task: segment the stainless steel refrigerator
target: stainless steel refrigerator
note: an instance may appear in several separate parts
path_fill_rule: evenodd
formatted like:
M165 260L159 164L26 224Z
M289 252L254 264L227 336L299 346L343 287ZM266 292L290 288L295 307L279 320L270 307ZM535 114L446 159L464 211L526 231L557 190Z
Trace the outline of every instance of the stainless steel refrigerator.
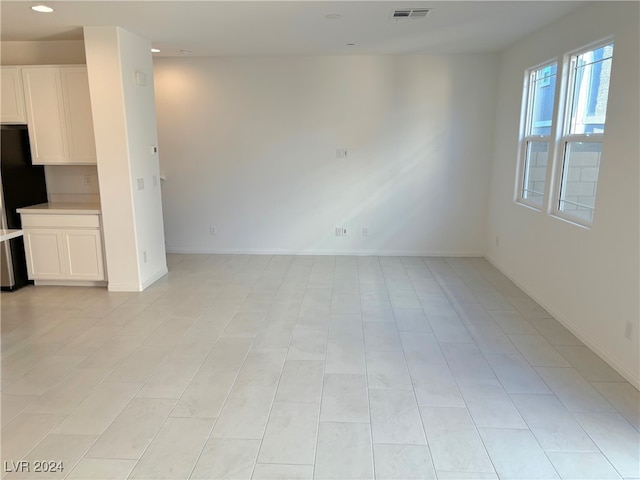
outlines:
M27 206L47 202L47 196L44 166L32 166L27 126L21 125L1 125L0 129L1 133L0 142L0 228L7 229L21 229L21 221L16 209ZM2 290L14 290L28 284L23 238L19 237L0 243L0 256L1 286Z

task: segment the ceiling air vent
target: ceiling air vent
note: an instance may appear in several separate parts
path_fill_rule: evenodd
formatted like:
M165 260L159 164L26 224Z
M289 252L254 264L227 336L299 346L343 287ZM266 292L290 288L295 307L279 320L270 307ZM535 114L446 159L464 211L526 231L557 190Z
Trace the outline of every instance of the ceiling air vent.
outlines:
M421 8L419 9L399 9L392 12L392 18L397 20L402 19L423 19L427 16L431 9Z

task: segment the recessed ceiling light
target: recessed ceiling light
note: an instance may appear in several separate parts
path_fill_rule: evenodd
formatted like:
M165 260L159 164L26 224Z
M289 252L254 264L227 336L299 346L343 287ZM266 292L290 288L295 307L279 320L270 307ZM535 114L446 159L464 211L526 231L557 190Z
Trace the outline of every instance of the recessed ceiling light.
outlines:
M331 13L333 14L329 14L325 15L325 18L331 20L335 20L341 18L341 15L336 13Z
M151 48L151 52L154 53L159 53L160 51L160 49L155 48Z
M54 11L54 9L46 5L34 5L36 6L31 6L31 9L37 12L42 13L50 13Z

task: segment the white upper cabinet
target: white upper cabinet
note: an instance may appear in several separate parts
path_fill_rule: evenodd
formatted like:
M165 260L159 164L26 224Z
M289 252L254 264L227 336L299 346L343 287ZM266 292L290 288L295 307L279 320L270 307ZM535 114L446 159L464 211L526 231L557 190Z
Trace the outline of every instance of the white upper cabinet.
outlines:
M0 83L1 87L0 96L0 122L12 124L27 124L24 100L23 86L19 67L2 67L0 70Z
M29 67L22 69L22 76L24 85L31 152L33 164L60 164L69 163L69 156L66 131L66 124L60 74L60 69L56 67Z
M61 67L61 75L64 104L65 108L67 133L70 159L71 163L96 163L96 155L95 138L93 126L88 77L86 67Z
M86 66L53 66L51 67L22 67L22 73L33 164L96 164L96 154Z

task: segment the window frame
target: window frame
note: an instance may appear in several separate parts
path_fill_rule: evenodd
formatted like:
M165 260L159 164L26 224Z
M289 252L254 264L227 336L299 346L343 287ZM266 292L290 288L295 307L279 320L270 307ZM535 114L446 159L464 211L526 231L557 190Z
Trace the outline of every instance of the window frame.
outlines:
M568 163L567 150L569 143L592 143L601 145L601 156L603 160L606 149L606 113L604 120L604 132L574 134L570 133L572 113L575 100L576 76L576 69L572 67L577 57L587 52L611 45L614 47L614 51L611 56L611 71L614 70L615 44L615 36L609 36L565 53L560 57L548 60L526 69L524 75L516 171L514 203L548 215L554 218L589 230L594 224L601 164L598 165L598 176L596 180L594 205L590 221L584 218L560 210L561 201L568 202L560 199L565 185L564 171ZM553 104L550 135L528 135L534 112L531 102L533 97L532 80L534 72L556 64L556 84ZM529 143L537 141L549 142L548 155L542 204L530 201L523 196L527 171L527 148ZM610 89L607 95L607 113L608 111Z
M557 115L559 88L561 83L560 70L561 66L558 58L553 58L527 69L524 74L523 93L518 150L518 169L516 177L515 194L515 202L541 212L546 209L553 162L554 139L557 128ZM556 82L549 135L534 135L528 134L533 128L534 107L533 102L534 96L533 79L536 72L552 66L556 66ZM544 142L548 142L548 158L545 173L545 189L542 193L542 202L538 203L524 197L526 175L527 177L527 149L529 144L533 142Z
M548 212L553 217L587 228L591 228L595 217L596 206L594 202L591 221L565 212L559 208L562 201L562 193L565 186L564 172L567 164L567 148L570 143L593 143L600 144L603 151L606 131L606 116L604 123L605 127L603 133L585 133L577 134L571 133L572 112L575 100L576 72L575 61L579 55L610 45L614 45L614 52L611 57L613 71L613 59L615 55L615 43L613 37L609 37L564 54L562 65L562 96L560 100L562 107L557 124L557 133L555 141L553 168L553 182L550 190ZM596 182L595 200L597 200L598 181ZM609 102L609 93L607 93L607 111ZM600 172L600 166L598 166L598 180Z

